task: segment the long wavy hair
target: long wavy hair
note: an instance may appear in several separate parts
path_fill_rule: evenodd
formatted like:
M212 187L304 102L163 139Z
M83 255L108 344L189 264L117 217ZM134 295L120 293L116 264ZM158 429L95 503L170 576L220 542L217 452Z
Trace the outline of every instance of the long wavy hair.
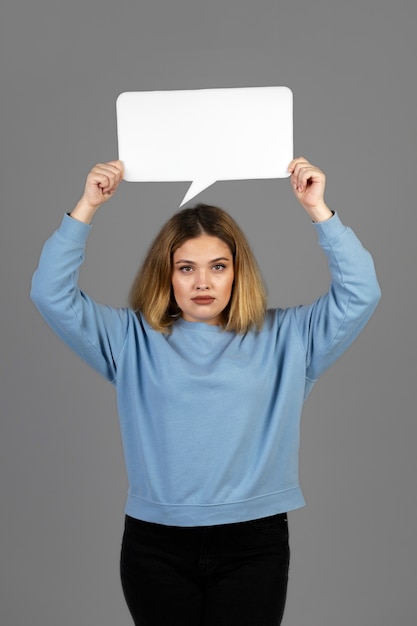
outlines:
M172 216L161 229L151 245L144 261L137 273L129 293L129 305L134 311L142 313L151 327L160 332L169 332L171 325L181 316L181 312L175 300L172 287L173 253L188 240L196 238L204 234L219 238L228 246L233 256L234 266L234 281L230 301L222 313L221 325L226 330L245 334L252 326L260 330L265 316L267 299L265 286L256 261L245 236L239 226L227 212L218 207L198 203L195 207L182 209Z

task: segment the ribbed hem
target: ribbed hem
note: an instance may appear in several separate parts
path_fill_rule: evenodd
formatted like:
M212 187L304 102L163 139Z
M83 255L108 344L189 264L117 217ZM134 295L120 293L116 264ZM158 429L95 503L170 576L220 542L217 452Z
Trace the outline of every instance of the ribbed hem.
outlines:
M91 225L72 218L69 214L65 214L62 221L60 226L57 231L62 237L73 240L84 246L91 231L92 227Z
M130 516L145 521L171 526L181 526L185 527L200 526L206 526L247 521L286 512L303 507L305 503L300 487L280 492L274 493L243 501L223 504L201 505L185 505L163 504L147 501L135 496L129 495L126 504L125 513Z
M314 222L313 224L317 231L320 244L325 244L331 240L339 236L345 232L347 228L341 221L337 213L333 213L335 214L327 220L323 222Z

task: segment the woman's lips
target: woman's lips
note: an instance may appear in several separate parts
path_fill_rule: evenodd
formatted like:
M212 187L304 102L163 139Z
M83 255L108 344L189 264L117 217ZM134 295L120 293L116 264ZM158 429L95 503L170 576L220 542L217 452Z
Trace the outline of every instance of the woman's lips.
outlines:
M199 297L192 298L192 301L197 304L201 305L205 305L210 304L214 301L214 298L209 296L197 296Z

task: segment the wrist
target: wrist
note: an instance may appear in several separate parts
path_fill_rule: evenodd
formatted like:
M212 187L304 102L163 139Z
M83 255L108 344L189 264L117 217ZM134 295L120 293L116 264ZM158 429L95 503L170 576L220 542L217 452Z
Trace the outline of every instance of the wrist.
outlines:
M93 206L88 203L83 197L77 204L73 210L69 214L71 217L87 224L90 224L94 216L100 205L98 206Z
M316 207L311 207L306 210L313 222L323 222L331 218L334 214L325 203L321 205Z

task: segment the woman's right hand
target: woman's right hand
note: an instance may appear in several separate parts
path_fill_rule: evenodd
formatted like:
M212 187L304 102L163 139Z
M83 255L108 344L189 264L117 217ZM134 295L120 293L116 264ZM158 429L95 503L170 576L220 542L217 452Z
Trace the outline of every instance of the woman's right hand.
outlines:
M123 165L121 161L111 161L106 163L98 163L92 168L87 177L83 195L75 208L70 215L74 218L89 224L98 208L113 196L123 178Z

